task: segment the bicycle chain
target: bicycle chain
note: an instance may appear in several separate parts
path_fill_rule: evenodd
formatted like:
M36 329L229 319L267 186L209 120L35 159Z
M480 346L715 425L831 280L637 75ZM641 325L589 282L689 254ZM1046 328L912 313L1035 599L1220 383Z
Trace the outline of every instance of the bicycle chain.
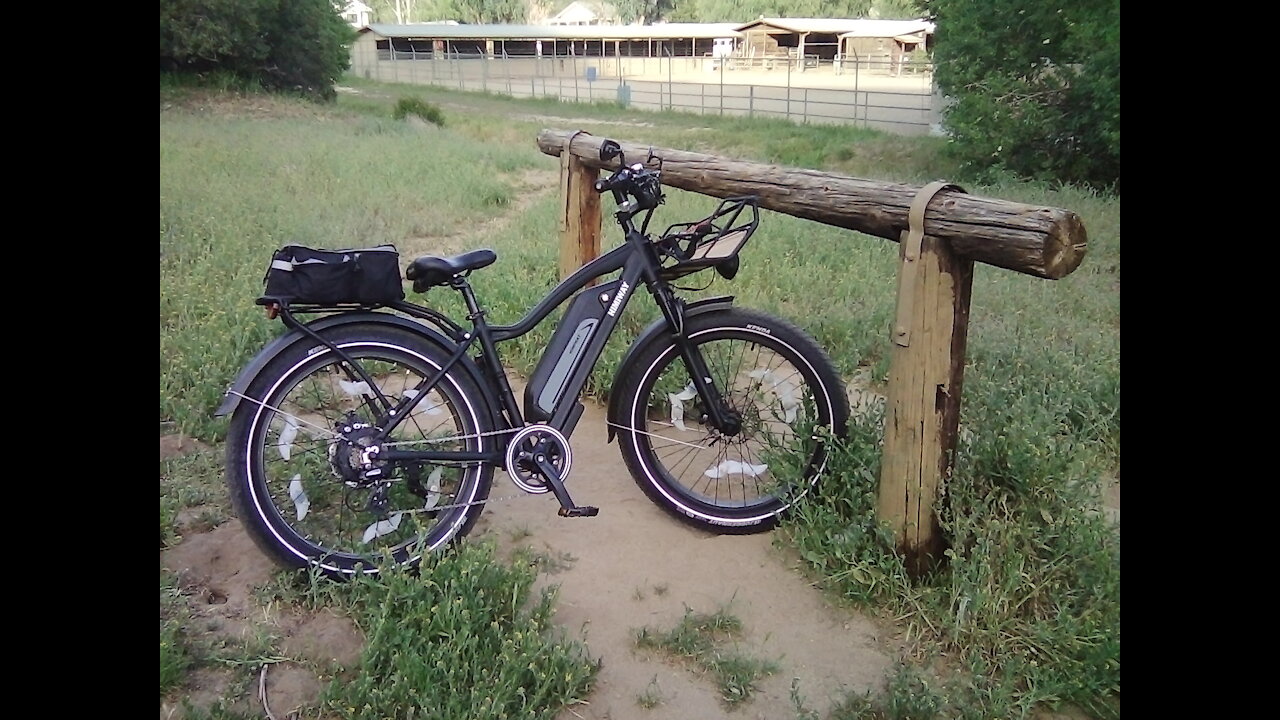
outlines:
M455 503L447 505L436 506L428 510L416 510L410 512L433 512L439 510L447 510L523 498L541 497L544 493L530 493L526 492L518 494L499 497L491 497L484 500L474 501L467 503ZM608 425L640 434L664 439L700 449L706 449L707 446L678 441L671 438L643 431L616 423L607 423ZM496 434L504 432L513 432L511 429L488 434Z
M539 497L544 493L524 493L468 502L436 506L429 509L422 509L402 512L414 513L433 512L467 507L522 498ZM418 444L431 444L475 437L484 437L517 432L524 428L513 428L486 432L471 436L459 436L451 438L431 439L385 443L384 446L392 446ZM703 449L707 447L643 431L616 423L609 422L607 425L631 432L653 437L657 437L680 444ZM229 393L278 413L289 414L264 402L233 390ZM341 437L336 433L300 419L300 421L317 429L336 437Z

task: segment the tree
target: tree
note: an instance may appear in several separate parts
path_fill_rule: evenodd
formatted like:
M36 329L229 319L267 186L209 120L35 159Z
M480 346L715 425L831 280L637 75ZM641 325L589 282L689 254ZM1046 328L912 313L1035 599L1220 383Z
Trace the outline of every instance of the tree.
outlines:
M335 84L350 66L350 46L355 36L355 30L339 16L332 0L280 0L279 5L264 24L269 51L262 70L263 82L268 88L297 91L316 98L331 100L336 97Z
M413 21L412 19L417 0L388 0L388 4L396 20L396 24L405 24Z
M623 23L651 24L668 16L676 4L676 0L613 0L613 4L617 10Z
M267 47L261 36L261 21L275 4L274 0L160 0L160 64L162 70L201 72L222 68L234 72L241 67L252 67L266 58Z
M933 0L937 26L934 53L937 84L951 102L944 114L952 153L979 178L1007 172L1023 177L1120 189L1120 25L1119 0L1061 0L1051 4L1030 0Z
M706 22L723 22L746 23L761 17L807 17L854 18L869 17L874 4L881 2L900 4L915 0L680 0L678 9L672 13L672 18L683 21Z
M454 18L460 22L475 24L494 23L524 23L528 11L523 0L451 0L454 8Z
M331 0L160 0L160 71L198 76L211 72L223 72L270 89L296 91L320 99L335 98L334 84L350 65L349 47L355 36L354 30L341 18Z
M868 18L889 19L900 19L905 20L922 18L927 15L926 6L927 0L873 0L867 15Z

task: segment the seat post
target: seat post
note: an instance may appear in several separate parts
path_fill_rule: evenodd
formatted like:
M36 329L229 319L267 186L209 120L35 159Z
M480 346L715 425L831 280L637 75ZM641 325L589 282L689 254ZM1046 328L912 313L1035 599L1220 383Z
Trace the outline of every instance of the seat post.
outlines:
M449 282L449 286L453 289L458 291L462 296L468 311L468 319L474 323L481 320L486 312L479 305L473 289L465 277L465 275L459 274L452 277Z

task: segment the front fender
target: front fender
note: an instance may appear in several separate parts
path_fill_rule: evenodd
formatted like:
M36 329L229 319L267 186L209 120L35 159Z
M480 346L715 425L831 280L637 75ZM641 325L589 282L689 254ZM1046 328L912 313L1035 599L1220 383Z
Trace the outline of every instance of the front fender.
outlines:
M312 343L316 341L299 330L290 330L263 347L241 371L226 393L223 401L213 415L219 417L232 414L252 382L268 364L288 348L299 342ZM320 332L337 327L355 324L381 324L401 327L421 336L448 352L457 345L436 330L412 319L383 312L365 311L361 312L347 312L318 318L304 324L313 331ZM473 361L465 356L458 362L469 372L480 387L487 387L482 381Z
M644 329L631 344L623 356L616 370L611 386L607 415L608 421L607 442L612 442L616 433L616 426L622 422L622 412L623 400L615 390L619 385L621 379L629 370L634 358L640 349L653 342L668 338L668 325L665 318L659 318ZM684 317L687 318L706 313L731 308L733 303L734 296L721 296L701 300L686 304L684 308Z

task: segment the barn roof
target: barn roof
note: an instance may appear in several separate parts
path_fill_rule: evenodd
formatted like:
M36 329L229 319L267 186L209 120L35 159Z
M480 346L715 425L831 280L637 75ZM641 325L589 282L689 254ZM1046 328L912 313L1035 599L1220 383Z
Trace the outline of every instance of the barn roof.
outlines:
M733 23L667 23L651 25L586 25L564 26L499 24L454 25L425 23L402 25L374 23L362 28L360 32L372 32L387 38L443 39L574 39L611 40L740 37Z
M893 37L923 32L926 34L934 32L934 24L923 20L838 19L828 18L761 18L750 23L734 26L737 31L742 32L762 26L776 28L785 32L835 34L844 37Z

